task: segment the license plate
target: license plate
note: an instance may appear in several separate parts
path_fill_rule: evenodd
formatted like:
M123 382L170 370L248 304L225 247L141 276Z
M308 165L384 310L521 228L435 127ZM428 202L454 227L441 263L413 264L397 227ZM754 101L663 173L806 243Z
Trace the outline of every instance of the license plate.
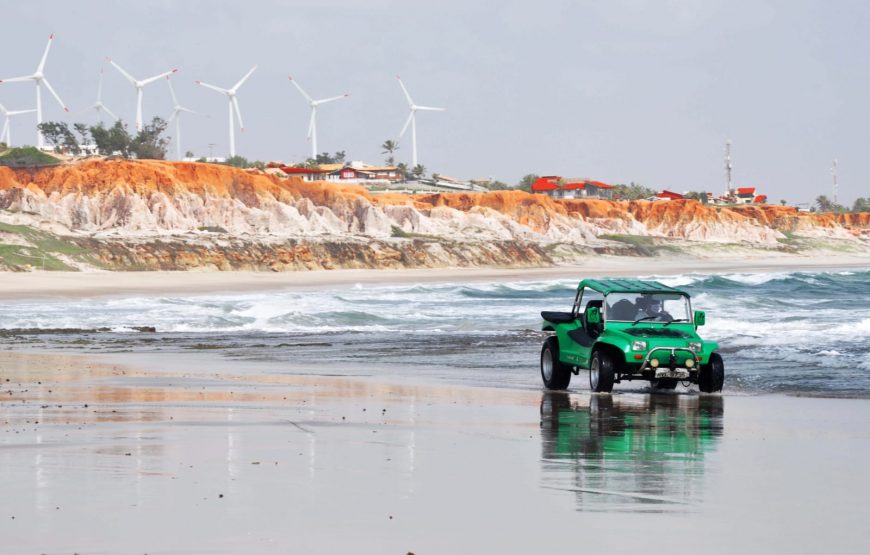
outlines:
M689 373L688 370L676 369L672 371L669 369L661 369L657 370L656 369L655 378L676 378L680 379L689 377Z

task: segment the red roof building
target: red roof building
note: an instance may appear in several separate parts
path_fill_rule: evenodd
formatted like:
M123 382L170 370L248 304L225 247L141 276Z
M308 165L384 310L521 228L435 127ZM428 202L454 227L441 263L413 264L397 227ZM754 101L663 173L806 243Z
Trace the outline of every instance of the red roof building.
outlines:
M323 179L325 173L321 170L312 168L288 166L283 164L270 162L266 166L268 174L270 169L274 170L277 169L282 173L289 176L295 175L301 177L306 181L315 181Z
M655 197L659 200L681 200L685 198L682 194L666 190L656 193Z
M566 180L559 176L541 176L531 186L532 193L541 193L546 194L552 198L561 199L588 198L611 198L613 186L601 182L584 179L578 179Z
M541 193L548 193L560 190L559 182L562 177L554 176L541 176L532 184L531 188L532 192Z

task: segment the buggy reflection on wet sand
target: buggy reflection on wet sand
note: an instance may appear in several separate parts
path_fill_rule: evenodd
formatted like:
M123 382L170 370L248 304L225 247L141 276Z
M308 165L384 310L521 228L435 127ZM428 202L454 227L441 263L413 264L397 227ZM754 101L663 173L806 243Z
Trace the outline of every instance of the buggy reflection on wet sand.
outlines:
M572 396L565 392L543 392L540 409L544 487L575 492L579 510L678 511L700 500L706 463L705 454L715 450L723 433L724 405L722 396L696 396L651 394L640 396Z

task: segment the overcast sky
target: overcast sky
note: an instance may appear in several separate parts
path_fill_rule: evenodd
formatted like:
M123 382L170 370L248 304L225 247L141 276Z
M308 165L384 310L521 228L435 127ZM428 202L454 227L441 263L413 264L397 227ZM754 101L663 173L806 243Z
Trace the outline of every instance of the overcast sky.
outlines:
M46 120L95 122L95 113L82 111L96 100L97 77L107 55L139 79L178 67L174 82L181 104L209 115L183 120L183 149L205 156L213 142L215 156L228 153L226 97L193 84L196 79L229 88L255 63L259 67L238 94L246 131L237 135L237 152L249 159L303 161L308 155L308 107L286 78L291 73L316 99L351 92L351 97L318 109L319 151L346 150L349 159L382 162L380 143L397 137L409 110L394 76L400 74L417 103L447 107L446 113L418 113L418 157L428 170L459 177L493 177L513 184L525 173L583 176L612 183L636 182L659 190L724 190L723 146L731 138L735 186L756 186L773 201L808 202L820 194L831 195L831 160L838 157L841 203L870 195L870 66L870 4L861 1L611 0L596 2L539 0L532 2L449 0L427 2L378 0L240 1L33 1L4 2L0 53L0 79L33 73L51 32L57 35L45 73L72 112L68 117L48 94L42 96ZM105 67L104 102L133 126L136 92L113 67ZM0 83L0 102L10 109L32 108L36 100L32 83ZM166 85L159 81L145 88L144 117L168 116L172 105ZM14 142L35 143L34 120L22 115L13 124ZM401 142L398 160L410 162L410 136Z

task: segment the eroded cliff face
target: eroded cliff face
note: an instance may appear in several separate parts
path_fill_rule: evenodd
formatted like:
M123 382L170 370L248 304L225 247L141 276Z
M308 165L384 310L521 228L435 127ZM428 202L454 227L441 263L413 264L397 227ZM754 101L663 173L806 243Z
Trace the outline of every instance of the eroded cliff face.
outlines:
M307 249L317 266L380 267L492 264L539 264L553 261L547 253L555 245L569 245L570 252L620 250L605 239L612 235L630 235L718 243L738 243L774 247L789 234L857 241L870 230L867 214L808 214L780 206L708 207L694 201L649 202L643 201L557 200L518 191L499 191L481 194L372 195L362 187L288 179L211 164L147 161L95 160L36 170L0 168L0 207L7 215L30 214L44 227L70 234L93 250L107 267L165 265L171 260L184 260L178 267L208 266L223 269L246 267L285 269L313 267L302 253ZM170 255L152 256L156 238L177 243ZM220 231L220 239L202 230ZM163 262L148 264L149 255Z

